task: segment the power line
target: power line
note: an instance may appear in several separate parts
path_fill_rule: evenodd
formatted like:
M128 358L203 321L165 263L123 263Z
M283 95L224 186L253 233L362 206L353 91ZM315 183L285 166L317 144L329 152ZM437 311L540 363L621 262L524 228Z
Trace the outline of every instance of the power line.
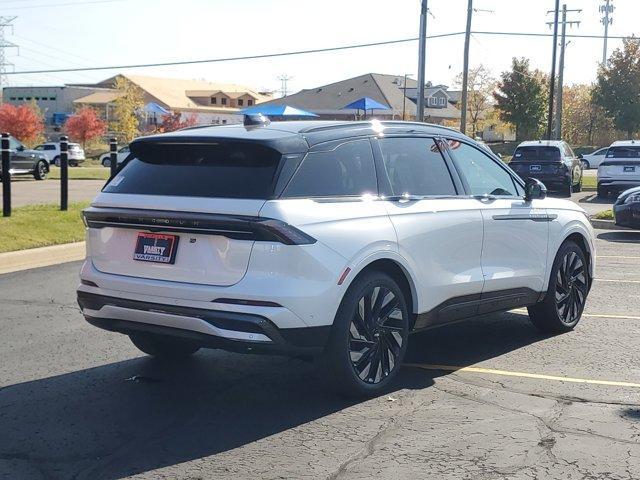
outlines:
M5 39L5 29L9 28L13 29L13 21L18 17L14 16L0 16L0 95L2 90L2 89L6 82L6 67L13 67L14 65L6 60L6 49L11 48L16 48L19 46ZM0 97L0 103L3 101Z
M106 70L112 70L132 68L142 68L196 64L225 62L229 61L250 60L289 56L337 51L352 49L396 44L412 42L418 40L418 37L384 41L333 47L265 54L211 59L163 62L147 64L137 64L74 68L62 68L54 70L34 70L14 72L11 74L51 73ZM427 38L439 38L460 35L464 32L455 32L430 36Z
M143 64L135 64L103 66L53 69L49 70L27 70L5 73L9 75L21 75L43 73L54 73L109 70L187 65L261 59L329 52L397 44L406 43L417 41L418 37L400 39L323 48L243 56L208 59L201 59L181 61L172 61ZM472 31L471 34L480 35L494 35L540 37L549 37L553 34L541 33L509 32L489 31ZM453 32L449 33L426 36L427 40L462 35L466 32ZM571 34L566 38L579 38L602 39L603 35L585 35ZM630 39L636 37L630 36L609 36L610 39Z

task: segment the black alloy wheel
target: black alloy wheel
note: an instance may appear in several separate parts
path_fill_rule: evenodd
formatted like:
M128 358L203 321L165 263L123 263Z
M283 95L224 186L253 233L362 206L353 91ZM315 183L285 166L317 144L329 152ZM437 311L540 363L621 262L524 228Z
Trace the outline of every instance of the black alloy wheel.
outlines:
M375 286L370 288L361 296L351 321L349 336L349 354L356 375L363 381L369 384L375 384L385 380L398 364L404 341L403 336L407 321L403 316L403 312L399 307L399 299L392 291L383 286Z
M584 251L574 241L567 241L562 244L557 253L553 264L548 288L543 300L534 305L528 307L529 317L536 328L542 332L551 334L568 332L576 326L580 319L585 306L590 284L589 273L589 265Z
M576 252L570 250L564 257L556 276L555 298L556 308L559 317L565 324L570 325L574 323L579 317L584 307L588 290L585 266L583 262Z

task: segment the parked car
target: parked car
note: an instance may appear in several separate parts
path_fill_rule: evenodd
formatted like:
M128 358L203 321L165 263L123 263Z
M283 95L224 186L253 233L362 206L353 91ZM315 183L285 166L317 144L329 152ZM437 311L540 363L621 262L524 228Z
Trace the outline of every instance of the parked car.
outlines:
M591 169L598 168L600 164L604 161L606 153L607 153L608 147L604 147L597 150L589 154L584 154L578 155L579 160L580 159L583 169Z
M583 209L568 200L545 198L545 185L534 179L521 180L509 167L470 138L444 127L404 122L280 122L270 127L266 121L257 125L201 128L139 138L130 144L131 156L82 215L87 228L88 256L81 270L78 302L87 321L97 327L128 335L139 350L160 357L188 356L203 347L254 353L274 353L319 358L323 373L345 394L372 395L381 392L398 373L411 333L487 313L527 306L532 323L543 332L566 332L576 327L594 276L594 232Z
M46 143L39 145L34 149L46 158L49 163L60 167L60 144L57 142L46 142ZM68 143L68 158L69 166L77 166L85 161L85 152L78 143Z
M597 180L597 192L599 197L605 197L612 193L617 193L623 190L637 186L640 186L640 142L633 140L627 141L616 141L609 147L605 157L605 161L601 163L598 169Z
M613 206L613 210L615 222L616 225L639 229L640 229L640 187L635 187L622 192L619 196Z
M117 151L117 165L119 165L126 159L130 152L128 145L121 148ZM108 152L100 156L100 160L101 164L105 167L110 168L111 163L110 152Z
M574 192L580 192L582 187L582 179L583 175L581 163L567 143L561 140L543 140L538 141L526 141L519 144L515 151L509 166L523 178L531 176L542 181L549 190L556 191L566 196L570 196Z
M10 175L32 175L37 180L45 180L49 171L49 165L45 157L38 151L28 149L18 140L11 136L9 139L9 146L11 150L10 157ZM0 162L0 175L2 172L2 166Z

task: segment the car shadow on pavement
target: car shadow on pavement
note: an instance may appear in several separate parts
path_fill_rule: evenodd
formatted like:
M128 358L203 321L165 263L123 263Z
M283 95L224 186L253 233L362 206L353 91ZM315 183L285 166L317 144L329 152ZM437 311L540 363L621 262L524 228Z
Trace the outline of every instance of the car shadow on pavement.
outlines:
M38 478L117 479L221 453L322 418L365 401L345 399L328 392L318 380L317 366L297 359L228 354L224 352L206 351L185 362L165 362L142 357L0 388L0 472L11 472L9 478ZM543 339L530 325L525 315L511 313L491 316L413 335L410 341L407 362L466 366L498 356ZM407 367L402 370L395 389L424 389L434 384L434 378L445 373Z
M621 243L640 243L640 231L611 231L597 234L597 238L601 240L612 242Z

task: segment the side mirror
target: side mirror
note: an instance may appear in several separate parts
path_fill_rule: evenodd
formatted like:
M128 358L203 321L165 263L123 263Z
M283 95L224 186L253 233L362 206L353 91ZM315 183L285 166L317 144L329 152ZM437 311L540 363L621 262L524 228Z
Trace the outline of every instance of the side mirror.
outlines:
M17 151L21 152L25 150L25 147L23 145L19 145L16 149Z
M577 157L579 159L583 159L583 154L578 154Z
M530 177L525 180L525 201L529 202L536 199L542 199L546 198L547 193L547 189L545 185L540 181L534 178Z

